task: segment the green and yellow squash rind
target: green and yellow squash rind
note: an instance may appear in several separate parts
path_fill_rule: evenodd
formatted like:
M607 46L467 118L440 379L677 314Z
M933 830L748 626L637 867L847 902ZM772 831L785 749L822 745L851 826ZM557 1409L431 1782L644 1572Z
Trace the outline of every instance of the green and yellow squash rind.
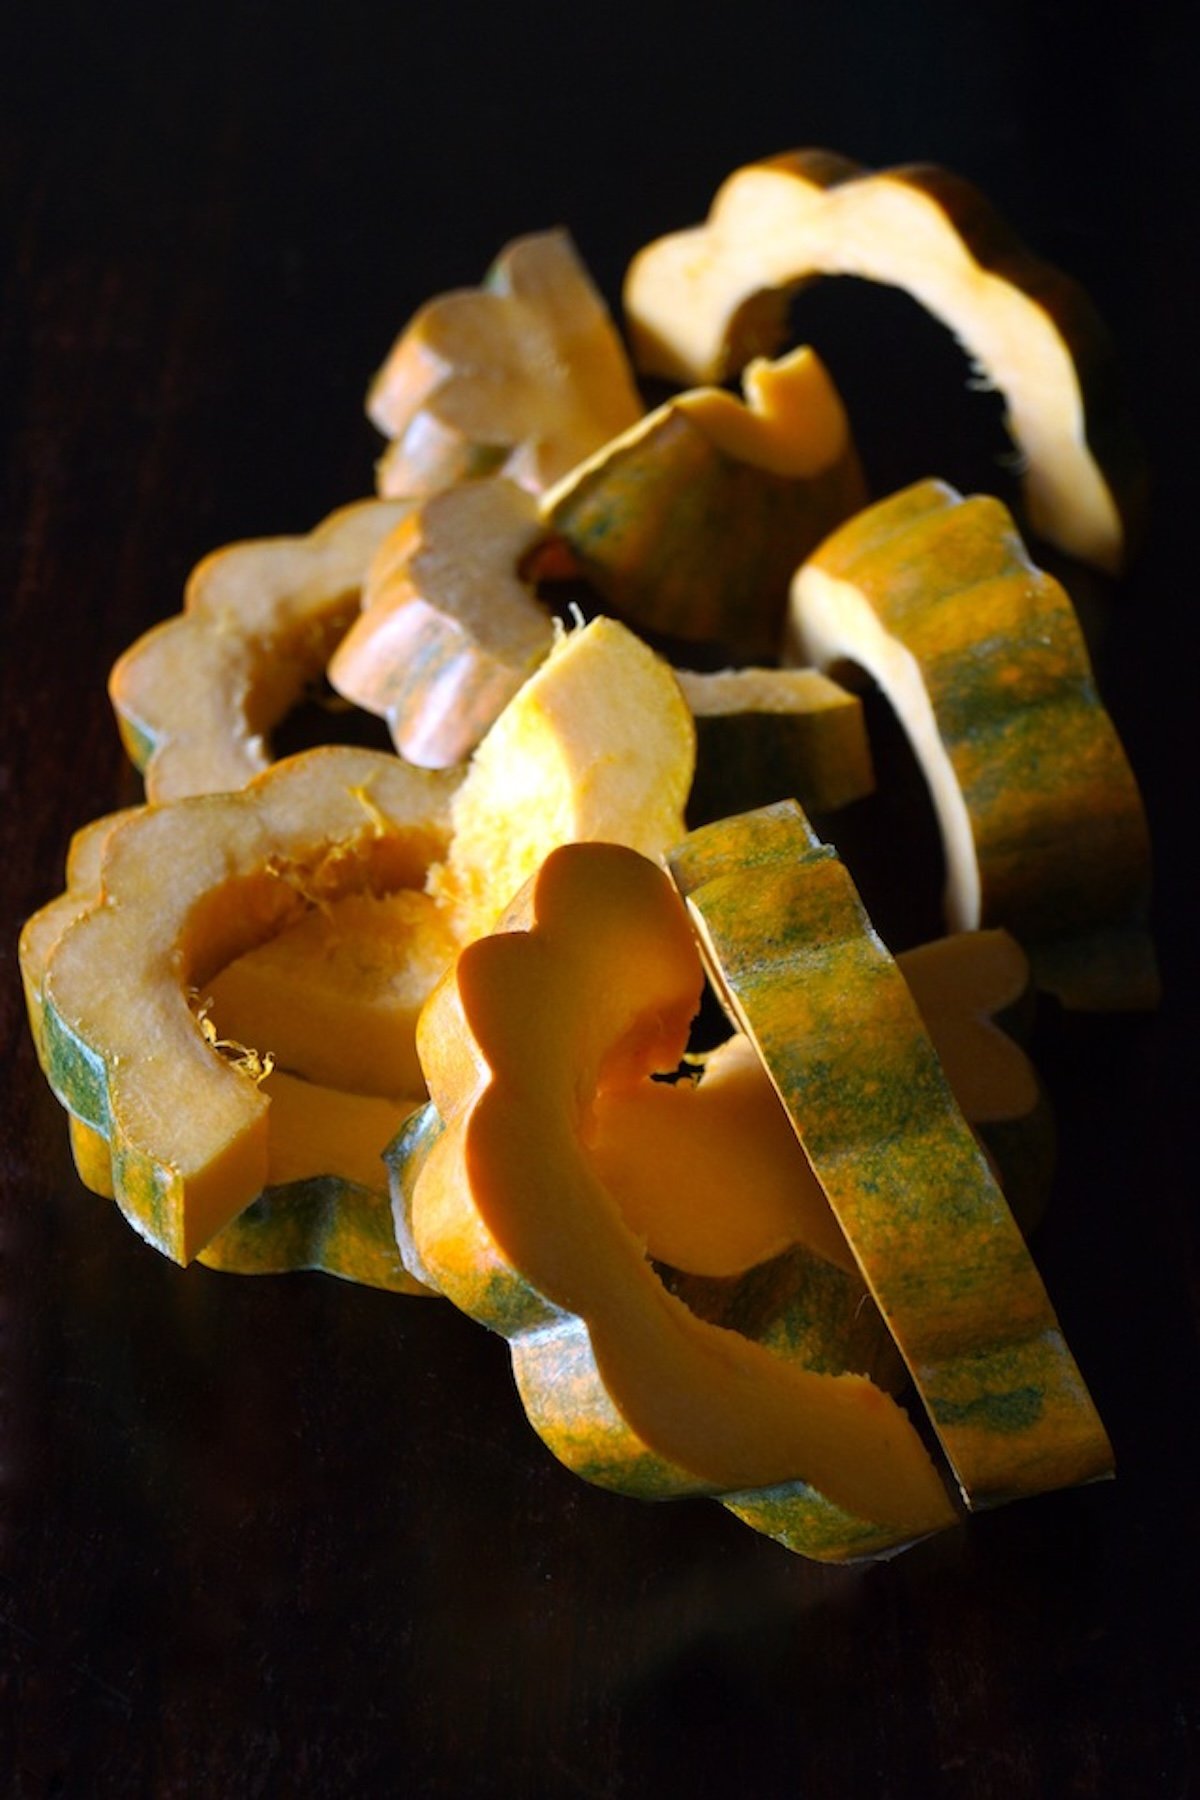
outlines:
M493 934L467 947L425 1008L418 1042L442 1128L421 1145L422 1163L405 1205L418 1265L455 1304L510 1339L517 1385L532 1422L556 1455L587 1480L643 1497L734 1492L791 1487L793 1547L835 1560L886 1549L952 1523L955 1516L939 1478L905 1415L884 1392L859 1376L818 1374L740 1334L706 1323L667 1291L589 1161L587 1115L594 1096L676 1062L702 979L687 919L659 868L622 846L568 845L551 855Z
M1110 1473L1112 1451L1012 1215L952 1094L902 975L877 938L841 862L812 832L798 807L782 805L711 825L692 835L670 858L670 868L696 922L710 970L736 1024L754 1040L905 1360L969 1506L976 1507Z
M1149 837L1142 802L1122 746L1097 691L1082 631L1064 588L1032 563L1005 507L987 495L964 498L943 481L926 480L873 505L831 535L796 574L791 596L790 652L797 661L830 670L852 661L867 669L893 704L925 774L941 832L946 861L945 911L951 930L1002 924L1027 947L1039 983L1072 1008L1153 1006L1158 992L1153 947L1145 927L1150 881Z
M746 404L715 388L678 395L613 440L542 496L541 508L546 527L567 543L581 571L612 611L655 642L699 645L740 664L778 657L790 577L796 565L825 535L866 501L865 488L844 409L827 373L813 353L803 348L774 364L755 364L745 373Z
M784 798L796 798L808 813L832 812L873 792L875 779L861 700L815 669L740 668L711 672L675 671L696 723L696 770L687 810L689 828Z

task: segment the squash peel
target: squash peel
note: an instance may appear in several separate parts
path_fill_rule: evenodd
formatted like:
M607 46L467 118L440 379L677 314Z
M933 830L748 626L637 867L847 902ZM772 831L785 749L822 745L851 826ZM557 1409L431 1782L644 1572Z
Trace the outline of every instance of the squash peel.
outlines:
M804 347L775 363L756 362L744 374L745 403L718 389L697 389L669 400L580 464L541 498L545 525L565 541L581 570L614 612L652 639L721 647L726 657L741 662L777 657L785 618L788 580L798 561L867 498L846 414L830 378L815 354Z
M1081 629L1064 588L1032 564L1005 507L990 496L963 497L945 482L928 480L872 505L830 536L796 574L791 595L790 644L795 660L829 670L856 662L873 676L894 706L924 772L941 831L946 863L945 914L950 931L1002 924L1028 948L1040 983L1069 1006L1096 1009L1152 1006L1158 991L1152 943L1145 926L1150 880L1149 836L1141 798L1115 729L1098 695Z
M669 858L673 876L690 909L712 977L735 1025L752 1037L905 1360L970 1507L1097 1477L1112 1471L1110 1446L1015 1222L950 1090L906 984L873 931L842 864L792 803L721 821L692 834ZM853 1010L855 1032L845 1032L846 1009Z

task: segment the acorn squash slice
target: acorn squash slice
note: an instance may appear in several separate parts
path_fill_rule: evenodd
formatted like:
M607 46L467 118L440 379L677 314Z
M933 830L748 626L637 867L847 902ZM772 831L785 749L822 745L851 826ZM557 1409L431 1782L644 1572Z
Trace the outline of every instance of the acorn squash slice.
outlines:
M511 481L485 480L458 486L428 500L385 540L369 571L361 611L331 658L328 673L332 687L353 703L385 718L398 752L420 766L446 768L466 759L522 683L548 654L554 639L552 618L523 574L523 566L545 535L534 501Z
M706 672L676 669L676 675L697 727L696 770L687 810L689 827L792 796L811 813L834 811L873 792L875 779L861 700L818 670L747 667Z
M421 1263L452 1301L509 1339L518 1388L532 1423L558 1458L590 1481L648 1498L703 1492L723 1497L747 1517L769 1511L769 1528L793 1548L835 1560L879 1552L951 1524L956 1517L940 1479L907 1416L886 1393L861 1375L819 1373L734 1331L705 1322L666 1288L623 1215L592 1149L597 1103L678 1063L704 979L686 916L661 869L624 847L595 843L564 846L549 857L493 934L467 947L432 997L419 1025L419 1049L443 1128L431 1138L414 1189L410 1223Z
M345 974L347 927L367 926L360 964L387 965L377 979L393 1011L385 1035L377 1022L383 1002L377 993L361 1002L350 1026L344 1017L324 1018L323 1063L342 1083L355 1072L346 1062L361 1053L363 1013L375 1027L374 1048L392 1061L389 1097L351 1092L298 1078L277 1066L258 1084L269 1099L267 1185L258 1199L212 1239L197 1260L234 1273L270 1273L316 1269L395 1292L426 1293L428 1289L408 1273L396 1252L383 1151L425 1096L415 1049L415 990L423 1000L448 958L440 921L423 894L404 889L377 900L362 894L324 903L260 949L265 952L292 939L291 956L280 958L291 1004L286 1008L277 989L264 1000L260 976L249 1004L243 994L225 1011L226 992L218 975L222 1006L213 1022L220 1037L266 1048L282 1019L294 1032L299 991L311 995L315 967L328 978L330 960ZM133 808L93 821L74 835L68 852L65 891L28 920L20 938L20 962L34 1042L46 1073L51 1069L43 1024L43 985L50 954L68 926L98 904L105 843L113 828L144 810ZM80 1180L93 1192L111 1200L116 1195L108 1136L69 1112L70 1144ZM394 908L407 932L387 932L389 955L381 956L381 916ZM396 969L397 956L407 953L415 967ZM302 944L311 948L307 961L295 954ZM437 948L423 943L431 928ZM337 1058L334 1040L342 1042L344 1056ZM342 990L342 1011L352 1003ZM391 1097L408 1090L413 1099ZM394 936L407 940L397 951Z
M372 500L337 510L306 536L251 540L222 547L202 560L188 579L183 612L155 626L120 656L110 675L109 691L125 747L144 777L147 799L159 801L240 788L272 762L269 735L324 670L329 657L359 611L367 567L382 541L410 510L406 503Z
M1065 589L1033 565L1004 506L989 496L964 498L946 483L928 479L873 505L835 532L796 574L791 596L790 649L796 661L832 671L852 662L867 670L890 700L924 773L940 828L946 865L945 916L951 931L1000 924L1029 950L1038 984L1072 1007L1103 1009L1154 1005L1158 991L1153 948L1146 926L1150 878L1149 832L1133 773L1097 691L1081 630Z
M627 274L624 298L635 361L642 371L689 383L727 379L753 355L776 351L786 336L788 302L795 289L821 275L850 275L901 287L952 330L988 385L1004 393L1009 429L1024 463L1023 492L1031 529L1058 547L1107 572L1119 572L1143 511L1146 480L1142 451L1117 391L1114 357L1107 332L1081 287L1024 248L975 187L932 165L914 165L873 173L842 157L810 150L784 154L740 168L718 190L706 224L662 238L638 253Z
M787 1252L799 1241L834 1268L854 1271L855 1259L807 1161L795 1155L796 1136L756 1049L737 1032L710 1052L688 1057L679 1078L605 1089L595 1100L588 1142L605 1184L620 1195L623 1214L653 1260L680 1274L728 1283ZM1009 1026L1019 1029L1030 993L1029 963L1015 940L1000 930L940 939L900 954L895 960L920 1013L955 1099L998 1168L1000 1183L1024 1230L1037 1223L1053 1162L1053 1128L1037 1074ZM409 1121L387 1152L398 1236L410 1267L419 1268L408 1209L421 1164L441 1125L432 1104Z
M314 1271L398 1293L426 1296L433 1291L408 1272L397 1250L382 1152L422 1101L391 1101L322 1087L275 1070L260 1084L270 1101L267 1184L259 1196L212 1238L195 1260L223 1272L250 1275ZM93 1192L110 1199L115 1197L112 1157L107 1138L69 1114L71 1148L81 1181Z
M803 347L776 363L757 361L744 372L745 403L718 388L700 388L671 399L574 469L541 498L546 526L566 542L583 574L613 611L654 641L703 646L741 664L778 657L791 571L825 534L864 503L866 496L845 410L827 373L815 354Z
M695 726L676 679L668 665L620 622L601 616L579 629L562 633L552 653L517 692L478 747L452 804L453 835L447 858L430 870L429 890L445 910L456 941L463 944L491 930L501 912L554 847L577 840L604 840L628 845L655 859L682 835L684 811L695 767Z
M501 252L481 289L454 291L427 302L399 337L370 389L366 407L372 422L392 441L378 468L377 489L385 495L427 495L470 478L499 473L535 495L639 417L643 408L619 335L568 234L560 230L519 238Z
M1112 1451L1015 1221L953 1095L904 979L874 932L843 866L793 802L715 823L692 834L670 857L670 868L694 918L710 973L734 1021L754 1042L908 1367L969 1506L976 1507L1110 1473Z
M237 793L201 796L140 810L104 838L98 901L67 926L49 952L41 988L40 1031L48 1077L62 1104L110 1145L115 1198L137 1231L166 1254L185 1264L269 1184L269 1101L257 1082L265 1065L225 1059L196 999L215 971L313 908L350 893L422 886L431 859L446 848L451 778L409 768L393 757L333 746L284 760Z

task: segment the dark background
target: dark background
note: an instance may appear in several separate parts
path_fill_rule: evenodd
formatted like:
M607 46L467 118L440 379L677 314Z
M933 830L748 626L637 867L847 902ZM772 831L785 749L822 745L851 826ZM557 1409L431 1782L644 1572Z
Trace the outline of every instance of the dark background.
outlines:
M1194 1792L1196 1744L1194 1053L1194 690L1196 41L1183 4L1102 14L1084 5L777 6L455 9L214 1L201 6L18 5L5 30L0 145L4 175L3 390L0 1126L0 1792L23 1796L717 1796L1181 1797ZM884 1565L841 1571L800 1562L704 1501L647 1507L583 1487L551 1460L519 1415L503 1345L436 1302L405 1301L315 1276L249 1280L167 1265L75 1180L64 1125L28 1045L12 950L22 918L57 891L70 831L136 794L103 693L108 665L141 630L178 608L188 568L233 538L300 531L370 487L377 441L360 408L368 377L415 306L443 288L474 283L508 237L562 222L614 304L627 258L649 238L700 219L722 175L758 155L820 143L875 165L932 158L974 179L1034 247L1086 283L1113 330L1157 477L1149 537L1130 577L1097 596L1099 676L1145 788L1159 855L1156 918L1168 995L1157 1018L1044 1021L1038 1054L1060 1118L1062 1166L1035 1253L1118 1450L1117 1481L997 1511ZM996 407L964 392L964 359L900 297L841 285L814 294L803 328L830 357L879 488L927 474L1005 490Z

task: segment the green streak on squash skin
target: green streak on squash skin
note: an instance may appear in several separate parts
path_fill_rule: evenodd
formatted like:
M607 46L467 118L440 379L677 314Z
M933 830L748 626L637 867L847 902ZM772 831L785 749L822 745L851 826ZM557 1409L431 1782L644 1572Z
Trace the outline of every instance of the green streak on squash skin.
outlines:
M726 647L735 660L746 662L777 656L786 611L788 582L798 562L863 500L857 462L850 456L808 480L791 479L722 453L686 412L670 410L638 440L589 473L550 508L546 523L568 543L581 569L617 615L654 637Z
M432 1148L444 1132L444 1124L433 1103L429 1102L410 1115L395 1137L383 1151L383 1161L387 1168L392 1215L393 1234L403 1267L415 1278L428 1287L437 1288L436 1280L421 1259L412 1230L412 1207L415 1184Z
M94 1130L107 1138L111 1131L107 1073L103 1056L86 1044L53 1007L43 1005L40 1017L39 1048L47 1081L60 1104Z
M691 837L670 860L734 1020L755 1042L910 1370L970 1506L980 1507L1020 1494L1094 1478L1111 1470L1111 1450L1019 1230L949 1089L901 975L876 936L843 867L791 804L712 825Z
M427 1290L407 1272L397 1252L387 1195L339 1177L323 1176L269 1188L215 1237L196 1259L211 1268L238 1274L272 1274L311 1270L396 1293L417 1294Z
M562 1463L588 1482L646 1501L714 1493L712 1486L645 1448L612 1403L594 1353L587 1323L577 1316L560 1314L553 1323L510 1339L514 1377L530 1423Z
M695 717L697 740L696 768L687 808L689 830L740 811L795 797L806 810L820 814L837 810L873 792L874 774L860 699L812 671L765 670L724 671L711 676L677 669L677 677Z
M331 1174L269 1187L210 1242L196 1260L217 1271L245 1275L279 1274L304 1271L323 1272L358 1284L416 1296L430 1290L408 1273L397 1252L387 1195L338 1175ZM77 1131L71 1140L81 1179L94 1191L112 1200L115 1190L110 1146L103 1138L82 1142ZM121 1175L126 1183L133 1177L127 1158Z
M716 1499L747 1525L808 1559L838 1563L876 1557L898 1548L894 1533L851 1514L810 1485L798 1480L737 1494L724 1494L642 1447L610 1401L584 1321L566 1317L558 1324L512 1342L513 1369L520 1395L532 1424L559 1460L587 1482L649 1502L688 1497L708 1497Z
M905 1372L886 1327L861 1278L823 1258L803 1244L799 1244L734 1278L698 1277L664 1267L657 1269L665 1286L697 1316L753 1340L815 1372L836 1375L848 1370L868 1376L877 1385L894 1394L904 1384Z
M947 913L951 929L1003 924L1026 945L1041 984L1068 1006L1092 1010L1153 1006L1158 992L1153 946L1146 927L1150 879L1149 839L1141 800L1119 739L1098 695L1079 622L1062 586L1032 564L1004 506L987 496L964 498L943 482L927 481L875 505L835 532L797 575L792 592L793 651L801 660L827 667L847 659L859 662L878 680L908 731L933 793L948 861Z
M838 1361L856 1332L863 1287L839 1270L841 1293L750 1272L744 1292L735 1283L694 1312L651 1261L591 1164L576 1112L601 1079L647 1078L658 1057L673 1068L686 1040L686 1017L695 1005L702 975L685 917L663 876L652 863L614 845L575 845L557 850L507 913L505 929L469 947L426 1005L420 1037L431 1093L445 1123L440 1130L429 1111L401 1139L392 1162L400 1238L417 1239L421 1268L454 1304L508 1338L516 1382L531 1423L558 1458L588 1481L650 1500L698 1493L753 1502L742 1490L758 1468L771 1506L770 1524L795 1551L832 1560L889 1548L955 1523L955 1511L909 1419L887 1392ZM541 1082L527 1049L532 1036L547 1067ZM743 1300L746 1333L711 1316L739 1317ZM815 1425L803 1444L800 1420L810 1406Z
M110 1134L114 1190L117 1205L132 1228L152 1247L181 1264L187 1261L181 1223L181 1184L172 1171Z
M805 1483L797 1481L758 1491L721 1496L722 1504L741 1521L792 1551L814 1560L842 1564L881 1559L908 1546L896 1545L887 1535L836 1506Z

